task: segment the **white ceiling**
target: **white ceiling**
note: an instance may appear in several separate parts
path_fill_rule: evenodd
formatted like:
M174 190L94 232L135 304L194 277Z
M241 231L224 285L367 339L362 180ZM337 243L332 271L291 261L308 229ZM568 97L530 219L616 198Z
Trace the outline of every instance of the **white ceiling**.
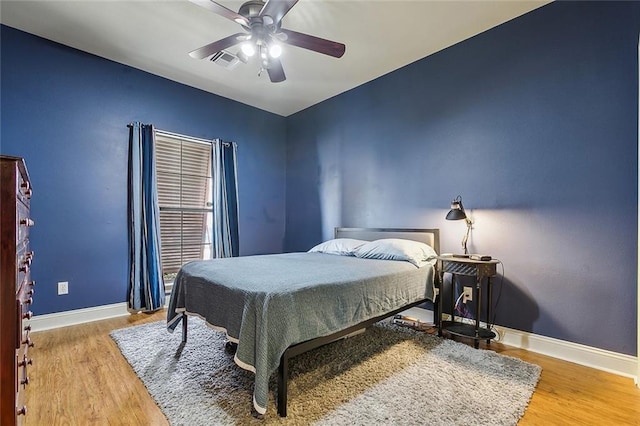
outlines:
M285 45L281 59L288 80L281 83L271 83L266 73L258 77L258 62L241 63L231 71L207 60L191 59L188 52L211 42L242 31L240 25L185 0L162 1L138 0L14 1L0 0L0 16L2 24L191 86L277 114L287 116L369 81L546 4L548 0L530 1L517 0L503 1L349 0L300 0L283 19L282 27L346 44L346 54L340 59ZM219 0L220 4L237 11L243 2L235 0Z

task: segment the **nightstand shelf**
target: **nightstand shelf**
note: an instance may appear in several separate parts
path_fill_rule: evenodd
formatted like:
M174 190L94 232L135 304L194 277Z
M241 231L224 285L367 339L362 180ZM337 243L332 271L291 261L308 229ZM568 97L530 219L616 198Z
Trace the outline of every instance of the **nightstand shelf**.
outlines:
M445 333L474 340L474 347L478 349L480 340L486 340L488 344L497 335L489 329L492 316L492 278L496 276L498 261L494 260L485 261L473 260L469 258L446 256L440 256L437 260L437 266L440 278L439 283L439 298L437 319L438 323L438 335L441 336ZM475 286L473 290L473 302L475 306L475 315L474 324L465 323L460 321L456 321L455 310L455 295L454 287L457 276L467 276L475 278ZM450 295L451 321L443 321L444 290L444 273L452 274ZM486 285L486 328L479 325L483 306L483 285Z
M442 321L442 329L449 333L460 337L471 338L476 338L476 326L473 324L469 324L456 321ZM495 333L488 329L481 326L478 330L478 340L483 340L487 339L489 341L495 337L497 337Z

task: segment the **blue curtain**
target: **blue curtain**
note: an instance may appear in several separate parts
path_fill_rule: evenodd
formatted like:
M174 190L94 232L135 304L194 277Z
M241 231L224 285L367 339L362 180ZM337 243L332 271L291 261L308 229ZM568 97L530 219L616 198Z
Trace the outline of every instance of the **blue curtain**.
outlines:
M215 258L239 256L239 240L238 219L239 215L237 173L237 144L214 139L212 146L213 207L213 250L212 254Z
M129 161L128 179L129 183L128 202L129 252L129 281L128 304L129 310L136 312L142 311L151 312L163 307L165 300L165 295L160 253L159 216L155 159L155 136L153 126L135 122L130 125Z

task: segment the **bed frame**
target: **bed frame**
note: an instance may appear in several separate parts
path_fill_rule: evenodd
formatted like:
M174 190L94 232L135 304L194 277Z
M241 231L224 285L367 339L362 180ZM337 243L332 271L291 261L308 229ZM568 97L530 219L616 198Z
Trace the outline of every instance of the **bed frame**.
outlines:
M278 369L278 383L277 406L278 414L282 417L287 417L287 397L289 373L289 359L306 352L333 342L355 332L368 327L379 321L421 304L428 300L424 299L379 316L370 319L327 336L320 337L293 345L286 349L281 357ZM388 228L335 228L334 238L350 238L371 241L383 238L399 238L423 242L433 247L436 253L440 253L439 238L439 229L410 229ZM187 314L182 318L182 342L186 344L187 336ZM434 274L434 279L437 279L437 274Z
M368 327L377 322L425 302L426 299L403 307L388 313L368 320L335 333L290 346L281 357L278 373L278 391L277 402L278 414L282 417L286 417L287 411L288 369L289 359L310 350L323 346L346 336L361 329ZM336 228L334 234L336 238L352 238L370 241L382 238L399 238L413 240L426 243L433 247L439 254L439 229L408 229L386 228Z

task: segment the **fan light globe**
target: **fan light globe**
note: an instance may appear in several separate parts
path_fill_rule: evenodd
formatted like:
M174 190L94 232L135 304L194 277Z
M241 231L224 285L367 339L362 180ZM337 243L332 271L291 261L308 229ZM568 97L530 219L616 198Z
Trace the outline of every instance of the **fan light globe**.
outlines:
M281 46L278 44L274 44L270 46L269 53L272 58L278 58L281 56L282 50Z
M252 43L248 42L241 44L241 49L244 54L250 57L254 55L255 53L255 48Z

